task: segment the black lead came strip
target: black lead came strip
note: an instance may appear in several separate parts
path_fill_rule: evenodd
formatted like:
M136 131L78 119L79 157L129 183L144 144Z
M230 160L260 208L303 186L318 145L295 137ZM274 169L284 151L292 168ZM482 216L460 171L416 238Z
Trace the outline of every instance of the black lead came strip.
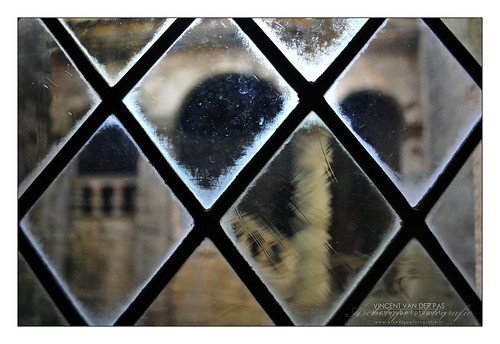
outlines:
M369 19L345 49L314 83L308 82L251 18L236 18L235 22L249 36L282 76L299 94L299 104L264 145L243 169L236 179L209 210L205 210L164 158L162 154L135 118L121 101L125 96L194 20L182 18L174 22L114 87L110 87L81 51L71 36L57 19L43 19L44 23L73 61L94 90L100 95L102 102L61 149L47 166L19 198L18 218L19 222L58 175L111 113L116 115L151 163L194 219L195 226L168 260L118 319L114 325L133 325L147 309L182 265L205 238L211 239L224 257L272 320L278 325L293 325L290 319L263 283L226 236L219 223L221 217L251 182L274 154L310 111L315 111L355 159L403 221L403 226L344 302L330 321L328 325L345 325L351 311L360 304L405 245L414 237L418 239L472 311L478 321L482 324L482 302L465 280L425 223L425 216L449 184L482 137L482 121L480 121L453 157L445 170L415 209L411 208L402 194L324 100L323 95L383 23L384 19ZM19 249L59 309L71 325L87 325L85 320L19 226ZM439 19L424 19L426 23L467 71L478 85L482 85L482 68Z

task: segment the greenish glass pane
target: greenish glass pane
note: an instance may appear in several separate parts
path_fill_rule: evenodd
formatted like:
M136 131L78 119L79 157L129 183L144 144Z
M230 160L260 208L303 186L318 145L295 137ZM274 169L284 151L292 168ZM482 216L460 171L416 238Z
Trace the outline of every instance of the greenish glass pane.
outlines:
M444 23L462 43L468 50L481 66L482 64L482 18L441 18Z

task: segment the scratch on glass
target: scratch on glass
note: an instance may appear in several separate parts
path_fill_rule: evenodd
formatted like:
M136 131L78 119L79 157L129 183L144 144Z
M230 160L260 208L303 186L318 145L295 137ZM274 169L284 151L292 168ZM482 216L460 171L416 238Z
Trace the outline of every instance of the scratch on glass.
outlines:
M318 134L318 139L325 161L327 167L327 171L331 180L337 183L338 183L338 181L332 168L330 163L328 159L328 155L330 152L330 147L326 152L323 145L320 137Z
M285 29L285 27L280 23L276 21L274 21L274 23L281 27L283 29Z

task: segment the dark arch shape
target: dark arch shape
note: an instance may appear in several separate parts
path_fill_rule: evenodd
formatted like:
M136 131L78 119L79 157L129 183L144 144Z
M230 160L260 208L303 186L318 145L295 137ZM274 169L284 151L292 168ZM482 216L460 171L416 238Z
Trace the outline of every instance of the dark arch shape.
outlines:
M176 136L176 149L177 160L193 174L194 178L199 185L206 188L214 186L219 176L236 163L239 158L244 154L245 148L251 145L256 136L263 131L282 109L283 105L283 98L277 89L271 84L252 75L230 73L215 76L208 79L193 89L188 95L179 113Z
M131 141L122 128L115 124L111 124L102 128L91 139L79 155L79 163L78 167L81 174L97 174L120 173L135 173L138 157L138 150L133 142Z
M402 110L396 100L390 96L382 93L376 90L363 90L352 93L341 102L340 106L342 114L349 119L351 127L356 133L379 153L381 159L395 171L399 171L400 167L399 160L400 156L401 132L404 126Z

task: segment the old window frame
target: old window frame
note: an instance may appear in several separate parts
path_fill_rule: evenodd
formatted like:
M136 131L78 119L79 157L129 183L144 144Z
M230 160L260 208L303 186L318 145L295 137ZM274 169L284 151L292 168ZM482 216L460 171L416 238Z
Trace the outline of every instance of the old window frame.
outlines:
M227 237L220 225L219 220L311 110L314 111L342 143L380 191L402 220L403 226L329 321L327 325L344 325L352 312L363 300L399 253L413 237L419 241L473 313L478 322L482 324L482 301L444 250L426 223L425 218L482 139L482 117L471 131L442 172L417 205L412 207L391 180L325 100L323 95L383 23L386 18L370 18L336 59L315 82L308 82L251 18L232 18L256 45L299 96L299 103L209 210L205 209L164 158L161 152L122 101L124 97L192 22L195 18L177 18L115 86L111 87L88 60L76 43L57 18L41 18L44 23L101 99L101 103L18 198L18 249L70 325L89 325L61 286L40 254L30 241L20 225L22 219L64 168L110 115L116 116L138 145L153 166L193 217L195 225L178 248L117 320L114 325L133 325L147 309L170 280L205 238L211 240L274 323L278 325L293 325L292 321ZM430 28L468 73L482 90L482 68L441 20L436 18L423 18L424 23Z

